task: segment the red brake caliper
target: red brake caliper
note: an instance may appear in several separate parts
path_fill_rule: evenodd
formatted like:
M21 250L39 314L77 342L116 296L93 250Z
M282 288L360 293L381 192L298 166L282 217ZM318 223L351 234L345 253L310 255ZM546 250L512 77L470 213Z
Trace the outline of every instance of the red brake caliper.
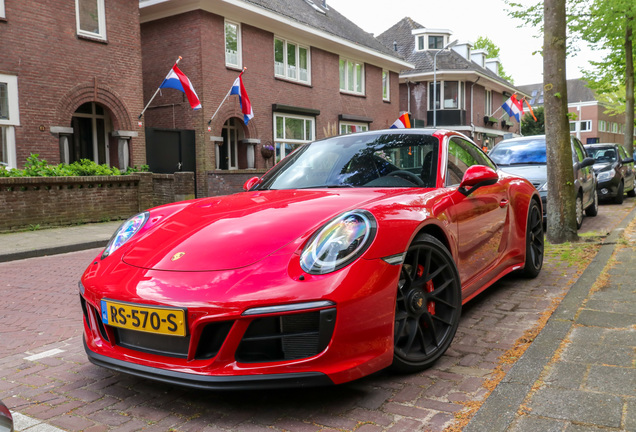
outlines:
M434 301L430 301L427 303L427 307L428 311L431 315L435 315L435 303ZM428 280L425 287L427 293L430 293L434 291L434 285L432 280ZM418 269L417 273L418 277L422 277L424 273L424 268L422 265L418 265Z

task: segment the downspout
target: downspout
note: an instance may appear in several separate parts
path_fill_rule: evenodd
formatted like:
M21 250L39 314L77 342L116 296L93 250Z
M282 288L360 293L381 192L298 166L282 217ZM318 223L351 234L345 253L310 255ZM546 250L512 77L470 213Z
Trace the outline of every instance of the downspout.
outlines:
M480 80L481 76L478 76L476 81L471 85L471 134L474 141L475 139L475 126L473 121L474 117L474 113L473 109L474 103L474 85Z
M407 111L410 115L411 113L411 95L410 86L410 82L407 78L406 82L407 86Z

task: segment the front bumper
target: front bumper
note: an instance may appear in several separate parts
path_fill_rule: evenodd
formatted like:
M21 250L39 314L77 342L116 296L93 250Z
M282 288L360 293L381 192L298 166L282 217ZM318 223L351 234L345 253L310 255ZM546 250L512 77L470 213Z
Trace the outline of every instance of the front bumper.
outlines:
M291 387L338 384L360 378L390 365L393 357L393 331L395 296L400 266L388 264L382 260L361 260L341 270L328 275L316 276L304 274L297 262L290 262L288 257L271 257L259 267L221 272L170 272L136 268L121 262L96 262L84 273L80 294L84 318L85 348L91 362L115 370L160 381L198 388L217 389ZM187 308L187 337L156 335L107 325L101 318L101 300L105 298L139 305ZM276 306L301 306L301 309L278 312ZM303 308L316 302L323 306Z
M620 177L615 177L607 181L597 183L597 191L599 199L603 200L616 197L617 195L620 182Z
M84 347L90 361L94 364L119 372L164 383L205 390L240 390L308 387L325 386L334 385L333 381L323 373L314 372L244 376L203 376L135 364L115 359L92 352L84 340Z

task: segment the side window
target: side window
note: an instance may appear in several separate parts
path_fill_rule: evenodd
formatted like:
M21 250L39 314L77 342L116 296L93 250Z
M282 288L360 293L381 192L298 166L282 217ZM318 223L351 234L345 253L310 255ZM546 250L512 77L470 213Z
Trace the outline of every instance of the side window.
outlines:
M240 24L229 21L225 21L224 27L225 39L225 62L227 67L240 68L242 64L241 45L241 41Z
M99 39L106 39L105 18L105 11L104 0L76 0L76 13L77 35L86 36Z
M490 159L476 146L470 142L458 137L454 137L449 140L446 182L446 186L459 185L466 171L470 166L477 165L483 165L496 170L496 167Z
M586 156L586 154L582 146L578 140L574 139L572 143L573 149L573 161L574 163L582 161Z

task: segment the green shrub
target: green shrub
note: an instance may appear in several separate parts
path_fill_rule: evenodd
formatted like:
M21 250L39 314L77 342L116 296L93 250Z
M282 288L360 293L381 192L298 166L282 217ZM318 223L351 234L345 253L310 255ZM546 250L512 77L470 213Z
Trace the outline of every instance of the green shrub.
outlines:
M27 159L24 169L7 169L3 166L0 166L0 177L48 177L71 176L109 176L126 175L138 172L149 172L149 165L142 165L139 167L130 167L124 172L115 167L110 167L105 164L100 165L88 159L84 159L69 164L49 165L45 159L40 160L38 154L31 154Z

